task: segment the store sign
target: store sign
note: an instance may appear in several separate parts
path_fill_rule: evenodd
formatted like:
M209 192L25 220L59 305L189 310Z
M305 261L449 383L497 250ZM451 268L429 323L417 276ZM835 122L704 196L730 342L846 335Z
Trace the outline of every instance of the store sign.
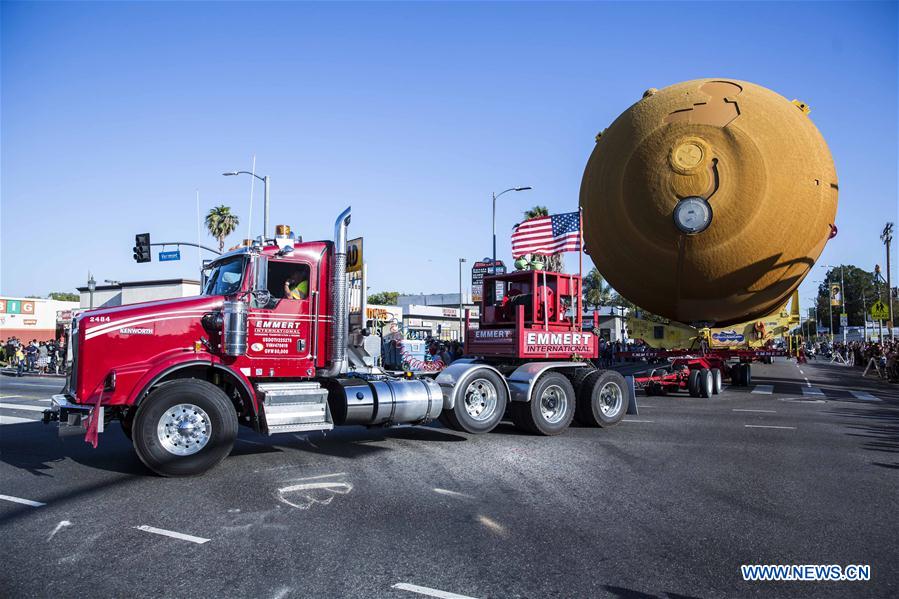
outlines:
M347 242L346 267L346 273L358 272L362 270L363 260L363 238L358 238L352 239Z
M35 302L12 299L0 299L0 314L20 314L31 315L35 314Z

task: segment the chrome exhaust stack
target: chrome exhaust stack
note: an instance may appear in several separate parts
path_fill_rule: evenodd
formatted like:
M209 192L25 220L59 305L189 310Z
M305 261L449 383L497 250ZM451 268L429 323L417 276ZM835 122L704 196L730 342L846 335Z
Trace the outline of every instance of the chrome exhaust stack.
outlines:
M347 372L348 299L347 294L346 267L347 241L347 229L351 219L351 208L347 207L340 215L335 222L334 240L334 259L333 263L331 303L333 312L333 319L331 339L331 365L325 369L319 369L317 373L318 377L334 377Z

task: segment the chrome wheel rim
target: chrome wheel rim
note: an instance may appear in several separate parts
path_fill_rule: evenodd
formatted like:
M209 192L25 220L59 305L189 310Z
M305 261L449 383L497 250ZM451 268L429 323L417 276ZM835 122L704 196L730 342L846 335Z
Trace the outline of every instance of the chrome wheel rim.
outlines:
M558 385L551 385L542 391L540 399L540 404L541 414L544 420L551 424L555 424L563 419L568 409L568 397L564 390Z
M489 419L496 411L498 397L498 393L494 384L490 381L484 378L477 378L469 383L464 394L464 406L467 414L475 421L484 421Z
M201 408L193 404L183 403L168 408L160 418L157 427L158 440L165 450L174 455L181 456L193 455L202 450L209 442L212 430L211 421L207 413Z
M620 410L622 405L622 391L619 385L613 382L608 382L600 389L599 398L599 404L600 410L606 417L615 417Z

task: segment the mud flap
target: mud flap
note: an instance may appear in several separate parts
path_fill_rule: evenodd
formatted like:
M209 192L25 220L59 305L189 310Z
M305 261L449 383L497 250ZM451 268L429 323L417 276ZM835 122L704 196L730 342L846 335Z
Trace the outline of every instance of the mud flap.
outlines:
M627 386L628 400L628 406L626 414L631 415L639 415L638 410L637 399L635 387L635 380L633 376L624 376Z

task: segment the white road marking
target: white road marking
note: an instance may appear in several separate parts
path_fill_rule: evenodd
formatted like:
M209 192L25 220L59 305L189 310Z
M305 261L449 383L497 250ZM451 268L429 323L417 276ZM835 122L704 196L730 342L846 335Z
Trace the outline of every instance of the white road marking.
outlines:
M9 416L0 414L0 425L20 424L25 423L34 423L41 421L38 419L18 418L20 417Z
M345 495L351 492L353 488L351 483L336 481L322 481L318 482L308 482L287 486L278 490L278 497L280 501L298 509L309 509L313 504L329 505L337 495ZM298 480L311 480L341 476L346 473L335 473L304 478ZM286 498L284 495L290 493L296 493L297 497Z
M433 488L433 491L440 494L458 497L470 499L474 499L474 497L470 495L463 493L455 491L439 488Z
M764 394L769 395L773 393L773 385L756 385L751 393L756 394Z
M22 404L0 403L0 408L19 410L34 411L42 412L47 408L40 406L35 406L26 404Z
M198 544L203 544L208 542L211 540L204 538L168 530L153 527L145 525L141 525L133 528L147 532L186 541L192 542Z
M477 518L478 522L479 522L487 528L496 533L500 535L506 535L506 530L504 526L492 519L488 517L480 514Z
M881 400L875 396L867 392L863 391L859 391L851 390L849 394L852 394L854 398L865 401L875 401L880 402Z
M731 411L740 412L763 413L776 413L776 411L772 410L747 409L734 409Z
M628 419L624 419L621 421L625 422L646 423L652 423L655 421L650 420L646 420Z
M397 583L391 587L402 591L403 590L440 599L476 599L472 597L426 587L405 583Z
M806 383L807 387L811 387L811 385L808 378L806 376L804 379Z
M37 387L52 388L61 390L65 383L55 384L36 383L16 381L11 385L19 385L33 387Z
M802 394L805 396L824 396L824 393L819 389L814 387L808 386L810 387L802 388Z
M73 524L67 520L61 520L57 525L50 534L47 539L49 542L62 528L71 526Z
M15 395L0 395L0 399L4 399L21 398L25 396Z
M750 425L748 424L743 427L750 428L761 428L770 429L791 430L795 430L797 427L782 426L764 425Z
M804 374L804 372L800 367L799 372L802 374Z
M41 507L47 505L44 503L30 500L6 495L0 495L0 500L4 500L29 506L34 507Z
M790 398L779 398L779 401L789 402L793 402L803 404L826 403L826 400L820 399L812 399Z

